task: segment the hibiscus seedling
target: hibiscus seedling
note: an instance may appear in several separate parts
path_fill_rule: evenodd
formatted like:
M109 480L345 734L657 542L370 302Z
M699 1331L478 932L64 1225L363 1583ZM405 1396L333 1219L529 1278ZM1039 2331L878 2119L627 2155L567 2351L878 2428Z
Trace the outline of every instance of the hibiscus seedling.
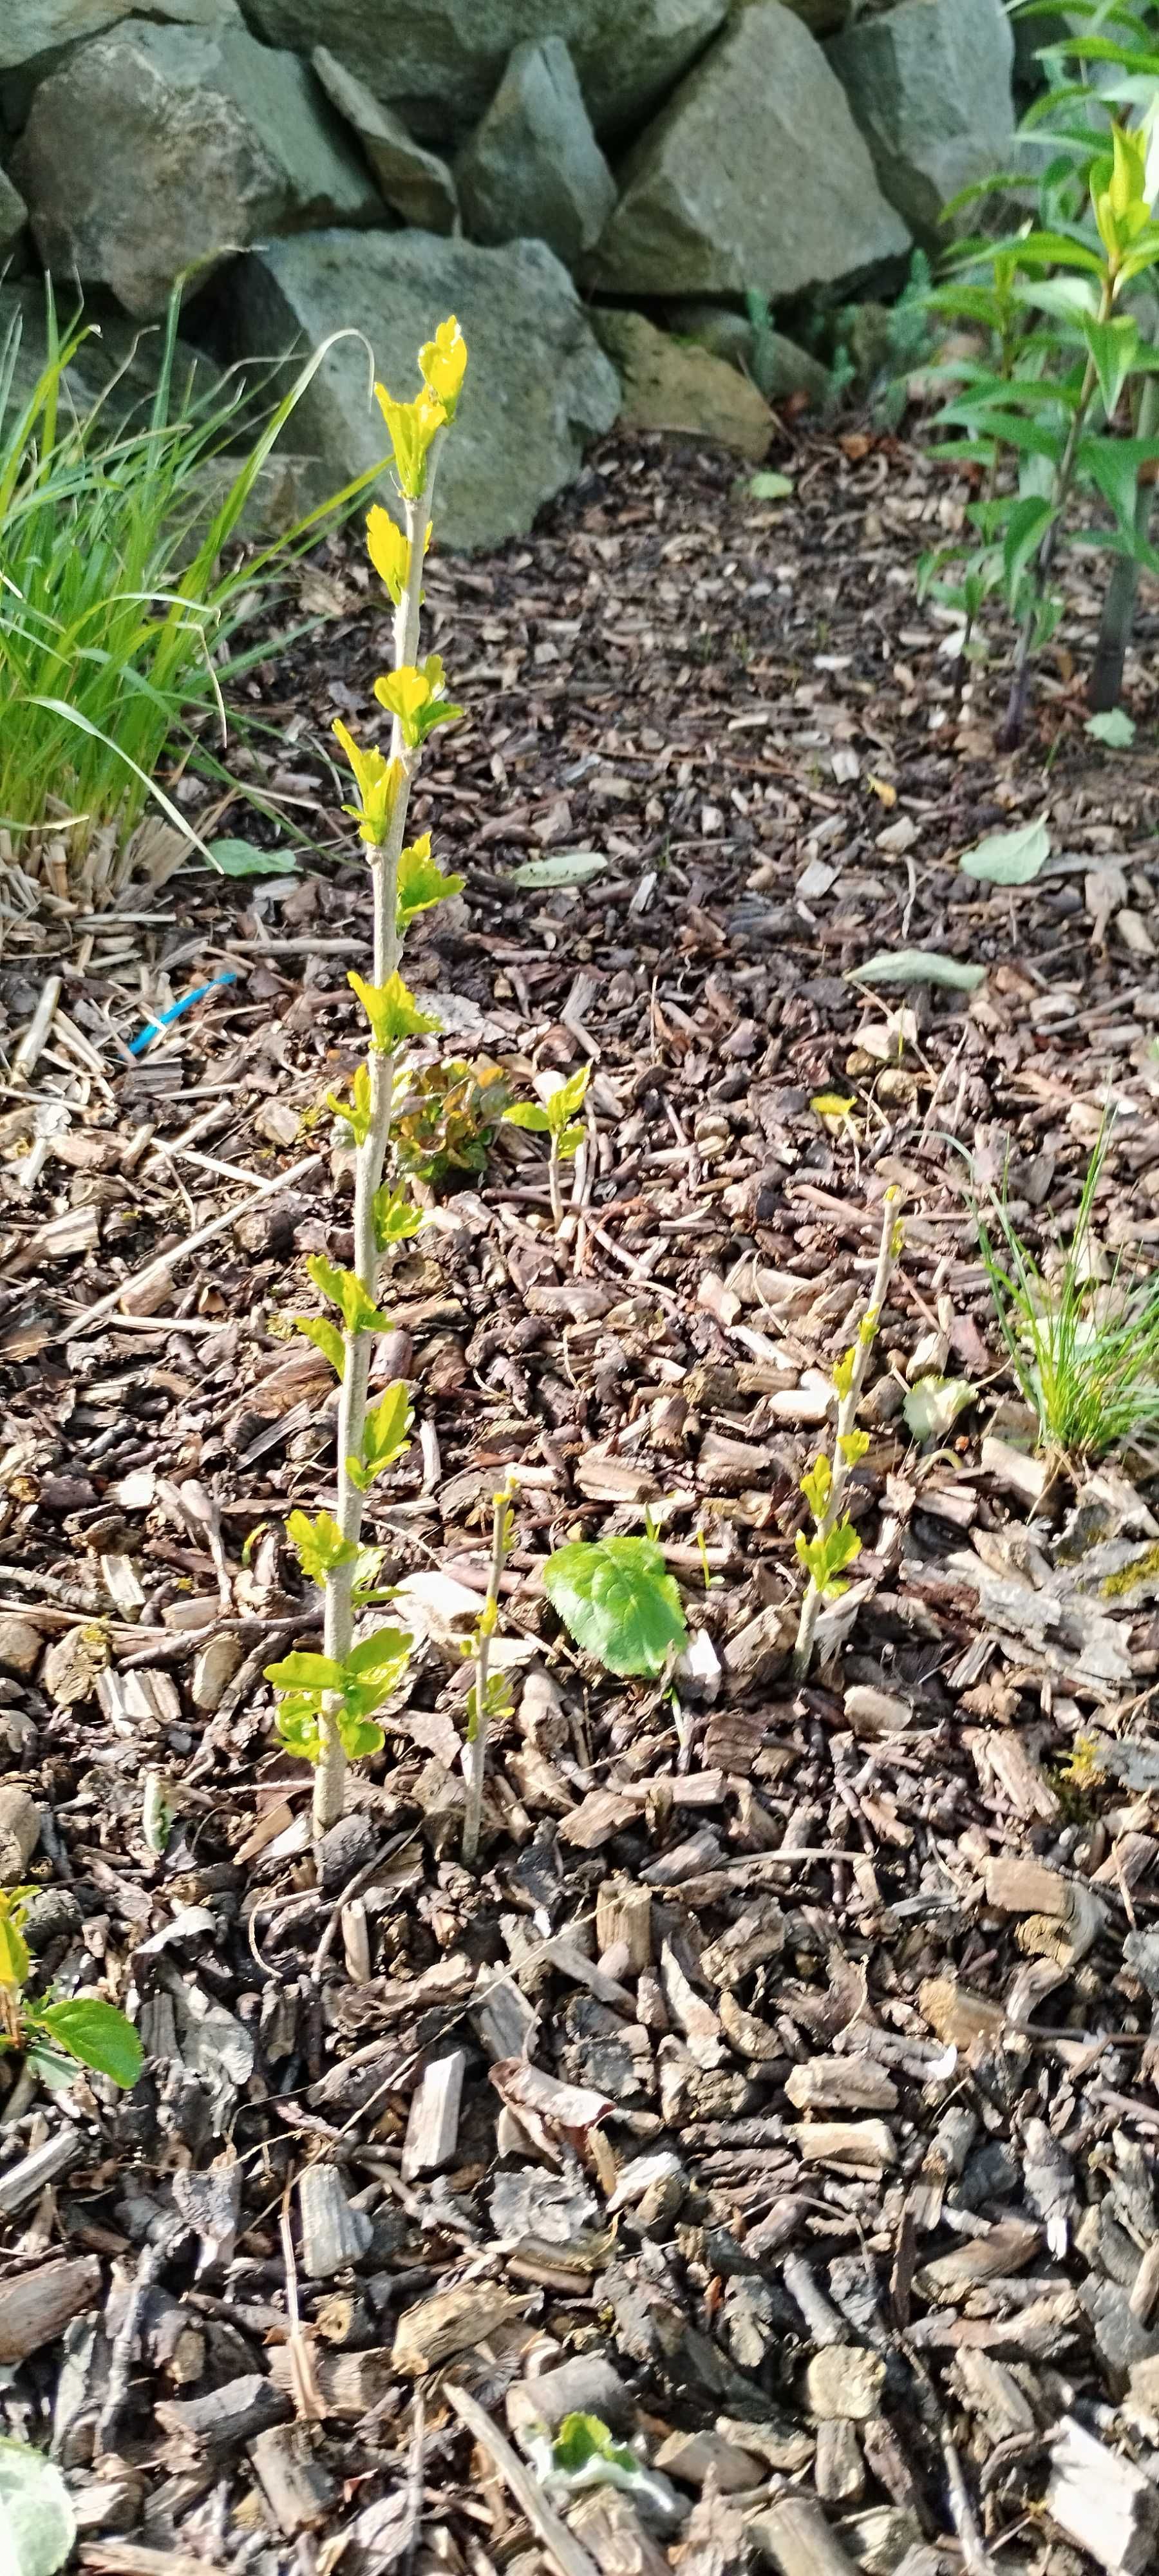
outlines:
M133 2088L141 2072L144 2054L135 2027L118 2008L98 1998L33 1999L25 1992L32 1965L22 1928L35 1887L23 1886L0 1894L0 2050L17 2050L24 2055L27 2067L55 2090L71 2081L77 2064L104 2075L125 2090Z
M586 1097L591 1068L585 1064L569 1077L546 1075L542 1078L543 1103L518 1103L504 1110L504 1122L524 1130L549 1136L548 1175L553 1221L558 1231L563 1221L561 1164L574 1156L585 1137L585 1126L577 1117Z
M649 1536L610 1536L596 1542L576 1541L551 1554L543 1573L546 1594L575 1642L619 1676L661 1677L671 1654L687 1647L688 1634L678 1587L667 1570L661 1547Z
M313 1519L294 1513L287 1528L304 1572L324 1593L323 1651L293 1654L266 1671L279 1695L277 1727L287 1747L315 1765L314 1829L319 1836L343 1815L347 1760L380 1749L384 1738L376 1718L405 1673L411 1640L393 1627L354 1642L355 1615L371 1596L359 1577L364 1497L407 1448L410 1412L406 1386L396 1381L371 1408L368 1399L373 1339L390 1324L378 1301L385 1261L422 1223L390 1172L400 1052L408 1040L438 1028L405 985L400 962L406 930L420 913L458 893L463 880L444 873L432 858L428 832L407 845L406 826L412 784L429 738L458 718L438 653L418 658L423 573L440 452L460 399L467 347L452 317L419 352L422 390L408 402L375 388L391 442L398 493L397 517L377 505L368 515L368 553L393 605L393 667L376 681L374 695L391 719L389 746L360 743L340 721L333 728L353 774L355 800L348 806L368 861L373 919L373 974L348 977L367 1022L370 1047L345 1096L330 1099L354 1146L353 1264L345 1270L318 1256L307 1263L308 1275L329 1311L300 1320L300 1327L333 1367L340 1382L336 1510Z

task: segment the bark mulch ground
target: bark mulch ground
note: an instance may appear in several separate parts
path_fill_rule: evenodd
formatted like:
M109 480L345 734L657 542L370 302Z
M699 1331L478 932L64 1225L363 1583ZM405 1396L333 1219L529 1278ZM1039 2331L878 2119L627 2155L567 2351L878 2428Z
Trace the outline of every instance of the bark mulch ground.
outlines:
M1038 728L1016 759L996 760L985 675L959 698L943 619L914 603L913 563L961 504L900 442L859 435L797 447L791 502L756 503L721 460L613 442L528 542L482 562L432 561L427 604L467 721L433 750L415 818L467 884L407 954L461 1056L501 1062L513 1087L589 1060L591 1125L558 1241L537 1140L505 1129L398 1259L375 1376L412 1381L417 1438L368 1511L417 1650L387 1741L315 1857L306 1773L278 1749L263 1665L321 1623L281 1532L287 1510L333 1500L331 1378L289 1319L314 1307L305 1255L344 1252L351 1176L324 1099L358 1060L347 966L363 961L367 913L326 748L333 714L367 724L385 639L353 546L307 576L318 633L257 673L246 760L265 803L333 853L251 886L176 867L180 844L156 827L116 901L67 894L9 921L0 987L13 1049L51 972L63 986L30 1082L3 1092L0 1852L4 1879L35 1882L28 1932L41 1981L107 1992L139 2022L148 2068L127 2098L95 2078L48 2097L8 2064L0 2127L2 2405L12 2434L51 2449L74 2492L82 2565L116 2576L552 2569L813 2576L1144 2569L1159 2545L1159 1816L1159 1457L1137 1449L1084 1472L1036 1459L979 1254L970 1194L1001 1186L1033 1244L1069 1222L1108 1104L1115 1110L1095 1229L1109 1257L1159 1235L1156 755L1106 753L1084 735L1080 677L1098 600L1076 588L1040 680ZM803 1472L869 1281L888 1186L901 1189L906 1242L880 1335L853 1505L864 1549L807 1686L788 1680ZM568 1647L542 1592L542 1560L567 1535L641 1530L649 1512L684 1590L693 1646L668 1687L614 1681ZM460 1866L465 1638L484 1590L489 1498L511 1460L521 1476L500 1636L517 1703L494 1748L480 1873ZM594 2415L655 2475L569 2487L520 2434ZM957 871L974 840L1043 813L1054 855L1033 887L991 890ZM974 991L858 983L867 960L911 948L987 970ZM604 862L583 885L520 890L512 869L581 848ZM272 836L190 777L174 783L202 828ZM133 1058L128 1042L191 986L234 975ZM903 1408L921 1378L959 1382L921 1442ZM1155 702L1149 619L1131 678L1141 746Z

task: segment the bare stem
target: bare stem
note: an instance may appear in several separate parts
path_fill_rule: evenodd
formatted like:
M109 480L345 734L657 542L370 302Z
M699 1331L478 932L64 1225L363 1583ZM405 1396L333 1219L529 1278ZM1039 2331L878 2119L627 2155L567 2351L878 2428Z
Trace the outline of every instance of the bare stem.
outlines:
M1060 533L1062 516L1067 504L1077 462L1079 446L1098 379L1093 357L1087 364L1077 406L1070 423L1063 452L1053 478L1050 497L1054 513L1043 538L1035 563L1031 602L1022 624L1006 713L996 738L999 750L1015 748L1021 739L1029 692L1031 656L1037 624ZM1108 278L1103 285L1098 318L1100 324L1106 322L1113 310L1113 284Z
M468 1867L476 1861L480 1836L486 1767L490 1643L497 1624L499 1593L509 1537L511 1490L510 1482L493 1499L492 1547L488 1589L475 1640L474 1724L469 1743L469 1767L462 1844L462 1862Z
M557 1234L562 1225L564 1214L559 1146L559 1137L553 1134L550 1139L548 1175L553 1222Z
M900 1228L896 1212L898 1193L894 1188L886 1193L877 1263L867 1312L854 1345L854 1360L847 1391L839 1398L830 1487L825 1512L817 1527L817 1537L826 1541L842 1517L845 1490L853 1467L843 1445L854 1430L872 1345L900 1250ZM811 1573L802 1602L793 1660L793 1675L798 1681L806 1677L812 1657L815 1633L823 1596Z
M368 1132L355 1154L354 1273L376 1303L381 1263L375 1228L374 1200L383 1178L390 1143L395 1069L393 1053L370 1051L371 1104ZM406 750L397 717L392 730L391 757L401 763L405 781L395 800L385 843L371 853L375 984L384 985L399 965L400 943L397 924L398 865L405 838L411 783L421 755ZM337 1423L337 1523L343 1537L356 1545L361 1535L364 1497L350 1478L348 1460L360 1457L364 1436L373 1336L365 1331L344 1336L344 1366ZM424 495L405 504L409 556L407 581L393 620L394 669L413 665L417 656L425 546L441 432L432 445ZM313 1825L317 1837L339 1820L344 1810L347 1763L337 1724L337 1698L323 1705L319 1723L320 1752L314 1780ZM354 1561L332 1570L325 1587L324 1653L335 1661L344 1662L352 1644Z

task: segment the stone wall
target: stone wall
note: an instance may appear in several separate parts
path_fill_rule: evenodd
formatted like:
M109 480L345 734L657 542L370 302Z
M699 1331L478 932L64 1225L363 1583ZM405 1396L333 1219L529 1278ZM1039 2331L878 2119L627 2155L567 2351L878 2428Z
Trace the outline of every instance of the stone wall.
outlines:
M471 347L472 369L439 520L446 543L477 548L523 529L617 414L717 437L759 456L771 426L762 395L728 361L744 355L744 295L757 293L771 308L901 275L915 241L934 242L943 199L1009 154L1012 41L1001 0L867 0L646 0L147 0L0 0L0 263L79 281L96 306L146 326L161 316L175 281L185 275L191 331L239 357L278 357L344 328L363 333L391 390L409 390L416 344L446 312L457 311ZM317 482L337 485L380 454L363 348L351 337L329 353L298 416L294 442L314 456ZM769 393L813 386L816 364L781 338ZM0 320L18 297L29 320L36 300L11 283L0 288Z

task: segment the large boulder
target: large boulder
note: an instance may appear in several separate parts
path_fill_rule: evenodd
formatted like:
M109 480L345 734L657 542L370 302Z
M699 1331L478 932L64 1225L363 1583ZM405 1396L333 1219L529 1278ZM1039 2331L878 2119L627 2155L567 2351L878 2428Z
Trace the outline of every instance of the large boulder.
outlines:
M333 106L357 135L385 202L406 221L423 229L449 234L456 228L459 209L454 179L446 163L414 140L402 123L328 48L315 47L311 64Z
M882 189L918 236L931 243L938 241L942 207L963 188L990 173L1009 169L1014 125L1012 86L1014 40L1003 0L904 0L881 16L862 21L832 41L826 50L871 152Z
M493 246L525 235L542 239L570 267L597 242L617 197L614 181L594 134L567 46L559 36L516 47L495 97L458 163L456 175L465 226L473 238Z
M269 234L317 224L379 222L383 208L368 171L305 64L260 45L246 30L227 27L220 33L128 20L72 53L37 87L24 135L12 156L11 175L27 202L37 245L48 268L110 287L129 314L146 319L161 312L179 275L196 270L199 279L238 248Z
M869 153L826 56L798 17L776 0L751 0L628 155L620 175L623 194L585 274L593 285L619 293L650 296L760 292L772 302L821 285L851 285L879 264L909 249L908 230L880 191Z
M341 56L386 105L394 106L421 140L461 143L485 110L516 44L558 34L569 44L594 124L601 133L627 133L651 112L722 24L729 0L341 0L243 0L252 27L270 42L308 52L321 41Z
M596 309L591 317L598 336L620 371L623 389L619 417L626 427L667 432L723 446L756 463L767 453L774 419L758 390L735 366L701 346L683 346L636 312L622 309Z
M0 168L0 269L7 269L17 256L27 224L27 208L15 187Z
M597 344L567 272L543 244L528 240L492 250L414 230L365 235L335 229L273 244L240 263L235 301L246 354L282 357L297 336L311 346L342 326L352 326L370 342L377 374L398 399L418 390L417 350L447 315L458 315L470 353L466 387L439 473L436 527L443 543L466 550L488 547L529 528L540 505L575 477L585 439L610 427L619 407L618 377ZM295 413L294 443L320 457L331 488L383 461L382 499L393 495L386 434L378 406L368 398L365 350L352 338L330 349Z
M0 10L0 70L10 70L63 47L93 37L133 13L131 0L4 0ZM242 25L237 0L149 0L148 15L155 19L215 28L228 23Z

